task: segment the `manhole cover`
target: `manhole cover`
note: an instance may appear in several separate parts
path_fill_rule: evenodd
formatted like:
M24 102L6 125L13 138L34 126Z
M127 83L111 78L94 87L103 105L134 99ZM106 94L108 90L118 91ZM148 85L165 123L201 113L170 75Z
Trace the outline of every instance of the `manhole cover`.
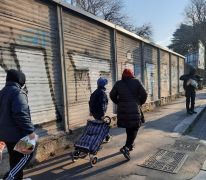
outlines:
M177 173L185 161L187 157L188 156L184 153L180 152L176 152L160 149L157 153L148 159L142 164L140 166L146 167L149 168L154 169L171 173Z
M198 149L199 145L198 143L191 142L187 142L179 140L176 140L174 145L171 147L177 149L177 150L186 151L196 151Z

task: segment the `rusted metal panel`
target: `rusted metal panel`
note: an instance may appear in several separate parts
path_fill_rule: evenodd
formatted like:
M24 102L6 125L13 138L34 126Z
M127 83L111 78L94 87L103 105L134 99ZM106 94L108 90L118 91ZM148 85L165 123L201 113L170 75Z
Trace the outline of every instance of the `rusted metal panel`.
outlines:
M121 78L122 73L125 67L133 69L136 77L137 78L140 80L141 80L141 50L140 41L134 39L130 37L119 32L117 32L116 47L117 45L117 56L118 74L118 79L122 79Z
M178 93L178 57L174 55L171 55L171 68L170 66L171 70L171 94L174 95Z
M181 76L185 73L184 68L185 70L184 66L185 68L185 59L179 57L179 79L180 77ZM183 81L179 80L179 92L184 92L183 83Z
M158 67L157 63L158 59L157 52L157 48L154 47L147 44L145 44L144 47L144 54L145 70L145 86L146 88L148 93L148 97L147 101L154 101L158 100Z
M168 97L170 95L169 88L170 84L169 83L169 67L170 69L169 64L169 53L165 51L161 50L160 51L160 75L161 91L161 98L166 97Z
M0 0L0 24L1 22L0 31L0 86L2 87L5 82L5 78L6 70L12 68L22 70L26 75L29 94L28 94L33 124L39 124L56 120L61 118L62 107L61 96L61 82L60 69L58 60L59 54L57 24L57 20L56 5L37 0L20 0L10 1Z
M112 48L112 30L88 20L81 17L76 16L70 12L64 11L63 14L64 38L66 67L67 91L68 95L69 125L70 129L74 129L78 127L86 124L87 120L93 118L89 114L89 107L88 102L91 94L97 87L97 79L100 77L107 77L109 84L106 86L108 98L109 98L109 92L112 87ZM113 104L109 99L109 103L107 113L109 115L113 114Z

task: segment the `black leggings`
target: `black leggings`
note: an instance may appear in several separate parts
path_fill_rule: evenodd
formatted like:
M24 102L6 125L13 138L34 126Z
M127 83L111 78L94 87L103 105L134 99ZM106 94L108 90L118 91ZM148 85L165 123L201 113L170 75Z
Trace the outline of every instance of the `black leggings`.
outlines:
M7 150L8 148L9 158L10 168L9 172L5 175L3 179L8 180L22 180L23 176L23 170L25 166L29 163L33 155L33 153L32 153L28 155L24 155L14 150L13 150L16 143L12 143L6 142Z
M129 148L129 149L132 148L133 145L137 135L137 133L139 129L140 128L126 128L126 131L127 137L125 146Z
M187 91L185 97L186 95L186 107L187 111L194 111L195 101L196 93L192 91Z

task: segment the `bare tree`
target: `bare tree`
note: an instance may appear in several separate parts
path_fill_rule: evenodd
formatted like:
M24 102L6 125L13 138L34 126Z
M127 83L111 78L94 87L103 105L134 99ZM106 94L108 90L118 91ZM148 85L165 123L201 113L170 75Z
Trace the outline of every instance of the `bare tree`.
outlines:
M141 25L143 26L137 27L132 31L135 33L140 36L145 38L148 39L153 40L151 39L152 35L152 25L150 23L146 23L146 24Z
M178 29L174 32L172 42L169 46L169 48L170 48L177 52L184 54L184 55L190 52L192 52L197 51L198 47L198 41L201 40L205 47L206 45L206 0L190 0L190 2L186 8L185 9L184 14L185 12L186 23L181 25Z
M190 4L186 7L185 12L186 18L190 24L194 24L192 25L198 24L204 22L206 22L206 0L191 0Z
M76 5L81 8L88 12L89 12L106 20L118 25L123 26L123 27L128 26L128 21L127 23L128 18L126 15L121 12L121 11L123 7L122 0L76 0Z
M74 0L72 1L76 1L72 4L75 5L85 10L86 11L91 13L106 20L111 22L137 34L138 35L144 38L151 39L152 35L152 28L151 24L145 24L140 27L136 27L129 22L129 18L126 14L122 13L123 5L123 1L121 0Z
M187 22L188 20L189 25L192 25L194 29L195 35L196 35L198 39L202 41L205 46L206 44L206 35L205 37L206 31L206 0L191 0L190 4L186 7L185 12Z

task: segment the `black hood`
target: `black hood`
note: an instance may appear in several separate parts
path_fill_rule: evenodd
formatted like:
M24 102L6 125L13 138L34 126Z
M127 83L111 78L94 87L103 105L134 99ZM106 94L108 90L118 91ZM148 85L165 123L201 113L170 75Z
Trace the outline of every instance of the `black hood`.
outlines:
M26 80L25 74L21 71L13 69L11 69L7 71L6 82L15 82L19 84L21 86L23 86L25 84Z
M189 74L191 75L195 75L196 73L196 69L195 68L191 68Z

